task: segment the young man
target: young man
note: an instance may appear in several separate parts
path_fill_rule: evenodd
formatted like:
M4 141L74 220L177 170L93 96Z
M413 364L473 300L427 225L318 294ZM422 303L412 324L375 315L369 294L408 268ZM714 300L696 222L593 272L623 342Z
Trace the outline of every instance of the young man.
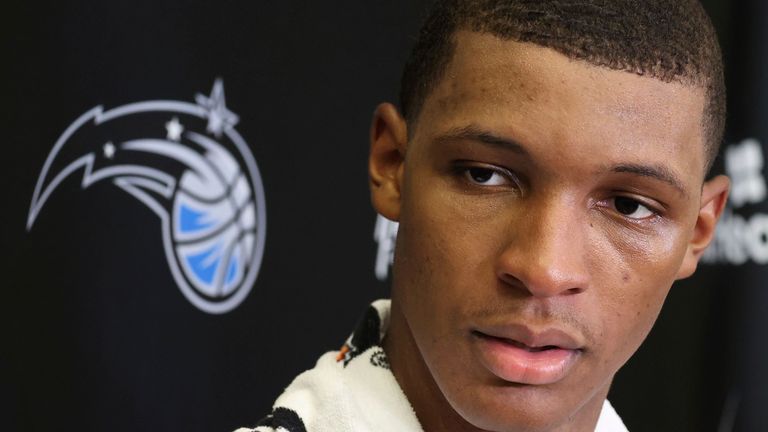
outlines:
M315 368L299 376L276 402L274 412L260 423L256 431L620 431L626 429L606 398L613 376L646 338L674 281L691 275L712 236L726 200L729 180L721 176L704 181L723 134L725 96L720 53L711 23L696 0L451 0L438 3L425 25L403 76L401 109L382 103L374 113L369 166L373 204L380 214L400 223L393 269L392 300L373 304L341 352L323 355Z

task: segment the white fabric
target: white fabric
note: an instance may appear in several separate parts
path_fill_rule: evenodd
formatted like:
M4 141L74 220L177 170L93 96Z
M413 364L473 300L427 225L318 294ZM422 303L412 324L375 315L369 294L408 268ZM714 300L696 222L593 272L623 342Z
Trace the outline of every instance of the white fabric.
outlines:
M608 400L606 400L603 405L601 413L596 426L595 432L628 432L628 430L619 416Z
M288 408L298 414L308 432L423 432L416 415L388 367L383 350L380 346L373 346L353 358L345 367L343 361L337 361L339 352L330 352L323 355L314 368L299 375L276 401L274 407ZM626 428L609 402L605 401L595 432L627 432ZM385 332L388 322L389 302L378 301L373 305L379 312L382 324L381 337ZM278 424L276 428L261 426L252 429L239 429L235 432L296 432Z

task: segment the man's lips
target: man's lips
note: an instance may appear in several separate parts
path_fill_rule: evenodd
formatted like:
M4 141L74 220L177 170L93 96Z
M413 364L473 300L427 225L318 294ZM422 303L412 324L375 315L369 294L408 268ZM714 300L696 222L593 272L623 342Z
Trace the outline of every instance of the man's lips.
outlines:
M532 385L540 385L551 384L563 380L583 352L582 346L575 338L560 330L552 329L536 332L524 326L509 326L500 328L494 328L472 331L473 345L480 361L492 374L508 382Z

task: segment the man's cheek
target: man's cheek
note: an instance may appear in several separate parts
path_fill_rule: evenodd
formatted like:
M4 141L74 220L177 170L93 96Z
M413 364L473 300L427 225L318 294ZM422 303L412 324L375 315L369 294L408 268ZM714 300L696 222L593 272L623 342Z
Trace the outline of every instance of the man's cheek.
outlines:
M681 234L672 230L660 230L648 233L629 232L625 229L609 231L602 235L589 239L596 247L592 258L595 270L602 275L596 284L602 291L601 296L612 300L617 310L629 307L626 318L638 318L642 315L650 314L655 317L654 309L658 309L665 298L684 256L685 246Z
M611 337L618 351L622 353L616 366L617 368L624 364L639 347L649 334L658 316L666 296L667 289L655 285L646 287L634 286L635 292L623 302L614 306L615 313L614 318L614 323L606 327L614 333Z

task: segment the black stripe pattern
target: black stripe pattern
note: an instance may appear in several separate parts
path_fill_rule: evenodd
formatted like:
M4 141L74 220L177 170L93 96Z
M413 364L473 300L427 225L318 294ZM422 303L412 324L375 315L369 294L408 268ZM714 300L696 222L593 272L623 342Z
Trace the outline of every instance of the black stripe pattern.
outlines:
M345 368L350 361L373 346L377 346L381 343L380 338L381 320L377 310L374 306L369 306L359 321L349 342L346 346L348 349L343 359Z
M302 420L296 412L290 409L282 407L276 407L271 414L262 419L255 427L267 427L276 430L279 428L283 428L289 432L306 432L305 426Z

